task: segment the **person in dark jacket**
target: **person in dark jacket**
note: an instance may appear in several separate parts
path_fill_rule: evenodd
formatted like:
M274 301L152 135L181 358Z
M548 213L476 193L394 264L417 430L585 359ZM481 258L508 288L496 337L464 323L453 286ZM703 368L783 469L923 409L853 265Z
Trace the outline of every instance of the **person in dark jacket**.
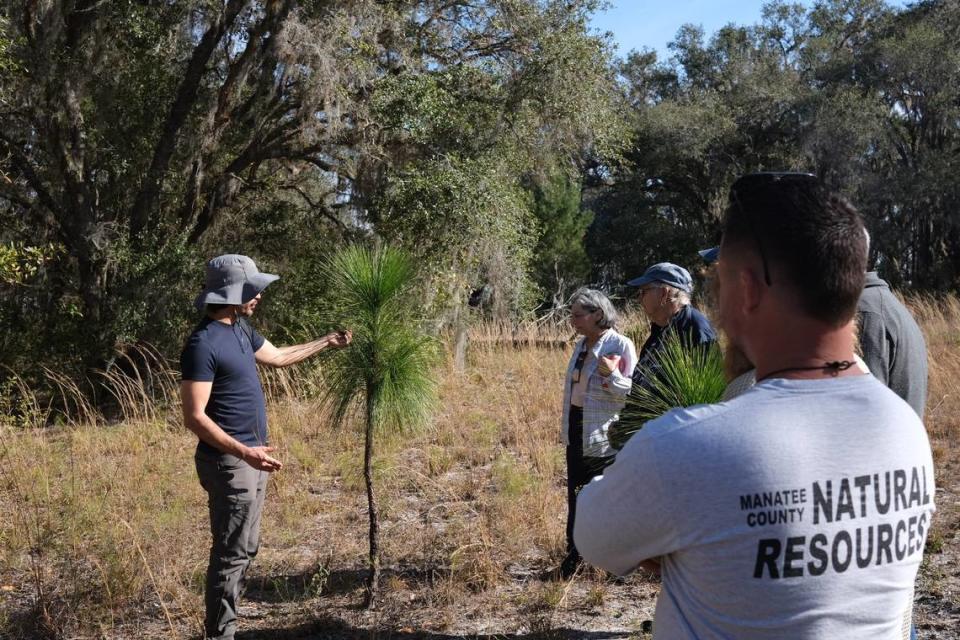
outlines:
M927 392L928 370L926 343L922 332L910 312L890 289L889 285L874 272L867 272L864 290L858 304L859 336L863 359L874 376L889 387L909 404L919 416L923 417Z
M692 278L687 270L672 263L658 263L648 268L643 275L628 282L628 286L637 287L635 298L651 322L650 334L642 346L632 377L632 388L621 414L621 420L610 429L610 445L619 450L632 435L633 431L623 426L637 423L637 397L642 394L644 389L655 392L657 376L661 370L659 359L666 346L668 336L677 334L686 349L709 349L717 341L717 335L707 318L699 311L691 306L690 297L693 291Z
M636 299L651 322L651 331L638 356L638 364L634 370L633 381L634 385L647 385L649 372L655 370L657 354L662 350L664 341L671 332L677 333L688 347L707 347L717 341L717 335L707 318L699 311L691 306L691 297L693 290L692 278L687 270L675 264L664 262L649 267L643 275L628 282L628 286L637 287Z

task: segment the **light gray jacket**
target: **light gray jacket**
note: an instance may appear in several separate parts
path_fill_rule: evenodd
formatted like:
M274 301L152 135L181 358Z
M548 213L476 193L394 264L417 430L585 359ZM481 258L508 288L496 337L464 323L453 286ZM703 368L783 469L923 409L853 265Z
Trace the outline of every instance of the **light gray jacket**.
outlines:
M583 411L583 448L585 457L606 457L614 454L615 450L610 446L607 433L611 424L619 419L619 413L632 386L631 376L637 361L636 349L632 340L610 328L598 340L592 349L594 358L586 363L581 375L590 376ZM569 446L569 412L572 387L572 376L575 366L576 356L583 347L585 338L581 338L576 344L565 377L561 434L564 444ZM618 368L605 378L596 373L601 356L620 356Z

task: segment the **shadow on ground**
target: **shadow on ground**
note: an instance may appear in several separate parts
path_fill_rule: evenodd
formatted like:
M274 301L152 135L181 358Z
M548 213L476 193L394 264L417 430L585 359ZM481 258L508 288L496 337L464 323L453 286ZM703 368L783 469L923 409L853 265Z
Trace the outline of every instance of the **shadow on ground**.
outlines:
M288 602L318 597L325 597L345 595L365 589L368 569L340 569L331 571L323 565L317 565L298 573L257 577L250 580L247 584L243 599L251 602L272 603ZM391 578L398 578L411 588L430 587L449 573L449 569L440 567L422 568L399 568L384 568L381 572L381 586Z
M474 635L460 635L421 631L402 631L383 629L364 629L354 627L342 620L331 617L322 617L308 623L292 628L260 629L237 633L236 640L342 640L362 638L370 640L565 640L619 640L637 636L628 632L594 632L560 628L523 634L501 633Z

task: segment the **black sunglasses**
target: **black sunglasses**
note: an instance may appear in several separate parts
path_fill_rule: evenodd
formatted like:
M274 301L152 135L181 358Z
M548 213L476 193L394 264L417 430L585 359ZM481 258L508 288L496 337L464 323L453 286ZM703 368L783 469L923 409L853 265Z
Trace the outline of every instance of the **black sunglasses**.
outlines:
M743 206L741 198L749 200L750 195L757 190L775 188L813 187L820 185L819 180L814 174L798 172L758 172L745 175L737 179L730 188L730 200L747 219L751 232L755 239L762 262L765 282L768 287L772 286L768 263L764 247L757 229L754 217L748 208Z

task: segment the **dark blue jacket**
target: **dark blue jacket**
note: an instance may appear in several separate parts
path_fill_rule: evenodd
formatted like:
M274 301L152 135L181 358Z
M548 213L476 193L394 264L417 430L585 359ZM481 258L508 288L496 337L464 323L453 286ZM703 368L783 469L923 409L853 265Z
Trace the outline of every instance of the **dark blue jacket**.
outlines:
M633 384L646 385L645 374L656 366L656 356L662 350L664 341L671 332L679 333L684 344L690 347L699 346L709 346L717 340L717 335L707 318L701 313L690 305L686 305L672 317L668 324L662 327L651 323L651 334L644 344L638 356L638 363L634 370L633 377Z

